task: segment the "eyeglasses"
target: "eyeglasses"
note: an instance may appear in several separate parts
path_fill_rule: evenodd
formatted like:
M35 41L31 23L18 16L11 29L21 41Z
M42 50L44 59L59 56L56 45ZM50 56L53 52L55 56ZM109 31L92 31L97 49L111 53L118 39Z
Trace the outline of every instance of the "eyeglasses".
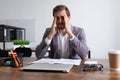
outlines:
M83 69L83 71L102 71L103 69L103 65L101 64L84 64Z

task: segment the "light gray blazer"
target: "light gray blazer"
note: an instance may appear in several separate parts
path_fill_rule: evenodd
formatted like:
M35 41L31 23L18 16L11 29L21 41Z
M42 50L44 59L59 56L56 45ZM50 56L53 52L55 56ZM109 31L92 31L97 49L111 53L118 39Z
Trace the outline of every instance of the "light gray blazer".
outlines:
M69 48L70 52L69 58L78 58L78 57L82 59L84 59L88 54L88 50L89 52L86 42L86 38L85 33L83 28L79 28L74 26L71 26L72 31L74 35L75 36L73 40L69 42L70 50ZM43 58L45 54L48 50L49 46L51 50L49 54L50 59L51 58L60 58L60 55L58 54L59 52L57 47L58 43L57 45L58 42L57 37L58 34L55 35L52 40L50 45L47 45L45 42L45 38L47 37L51 30L51 28L47 28L44 34L42 41L38 46L37 44L36 51L36 56L38 59Z

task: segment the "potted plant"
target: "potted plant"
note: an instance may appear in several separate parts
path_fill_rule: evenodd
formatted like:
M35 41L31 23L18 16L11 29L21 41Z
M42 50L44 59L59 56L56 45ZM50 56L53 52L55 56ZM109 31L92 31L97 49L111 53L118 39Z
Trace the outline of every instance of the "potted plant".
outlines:
M28 40L13 40L14 48L14 49L21 46L28 47L29 47L30 41Z

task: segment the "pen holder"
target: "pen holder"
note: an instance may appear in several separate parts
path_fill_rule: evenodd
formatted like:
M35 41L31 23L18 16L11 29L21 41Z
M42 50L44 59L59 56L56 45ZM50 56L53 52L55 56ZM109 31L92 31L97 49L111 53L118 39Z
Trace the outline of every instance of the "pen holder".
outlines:
M15 63L14 57L13 59L11 56L10 62L10 66L13 67L17 67Z
M17 53L18 55L19 61L20 59L20 64L22 64L21 66L23 66L23 55L25 53Z
M11 67L22 67L23 66L23 62L22 53L20 55L16 55L18 54L14 52L11 56L11 64L10 62Z

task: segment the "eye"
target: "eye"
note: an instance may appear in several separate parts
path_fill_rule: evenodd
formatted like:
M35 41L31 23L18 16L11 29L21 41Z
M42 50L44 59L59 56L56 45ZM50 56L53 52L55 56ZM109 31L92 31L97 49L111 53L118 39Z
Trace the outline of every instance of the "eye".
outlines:
M57 17L57 20L61 19L59 18L61 17Z

